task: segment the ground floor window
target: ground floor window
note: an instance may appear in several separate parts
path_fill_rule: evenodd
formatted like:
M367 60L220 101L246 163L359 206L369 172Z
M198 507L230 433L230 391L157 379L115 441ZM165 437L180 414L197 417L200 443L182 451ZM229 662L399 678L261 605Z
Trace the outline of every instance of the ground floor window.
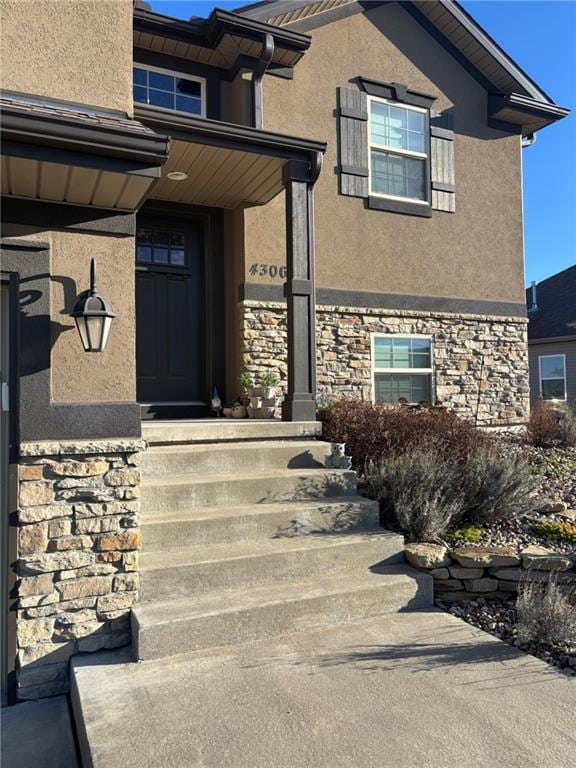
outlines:
M540 393L545 401L556 400L566 400L566 361L564 353L559 355L551 355L539 356Z
M422 401L433 402L433 382L432 341L431 337L418 335L410 336L394 334L395 335L374 335L372 347L373 387L373 397L376 402L395 403L403 399L409 403L418 403Z

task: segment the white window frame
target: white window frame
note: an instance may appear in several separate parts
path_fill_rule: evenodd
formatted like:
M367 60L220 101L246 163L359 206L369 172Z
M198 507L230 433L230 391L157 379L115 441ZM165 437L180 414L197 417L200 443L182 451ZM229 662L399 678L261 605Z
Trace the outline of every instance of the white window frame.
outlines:
M539 381L539 393L543 400L550 403L559 402L567 402L567 387L566 364L566 354L562 353L556 353L558 354L538 355ZM545 399L543 392L542 382L548 380L556 380L561 377L542 377L542 360L548 358L559 358L560 356L563 360L563 367L564 397L562 398L557 398Z
M155 72L200 83L201 87L201 111L199 115L181 110L167 108L149 104L144 104L147 108L165 112L169 112L190 117L199 117L206 118L206 78L205 78L174 70L141 64L137 62L133 62L132 69L142 69L151 72ZM139 105L144 103L133 100L134 105ZM136 85L133 80L133 86Z
M388 333L371 333L371 372L372 404L383 401L376 401L376 394L375 377L376 373L386 373L413 374L428 375L430 378L430 386L431 404L435 401L434 351L434 338L431 334ZM427 339L430 343L430 362L431 364L429 368L377 368L375 364L375 354L376 338L409 339ZM418 403L410 403L410 405L415 405Z
M430 143L428 138L430 129L430 118L428 109L419 107L380 97L368 96L368 150L369 192L370 196L387 199L408 202L430 206L429 192L426 188L426 199L422 200L417 198L389 195L374 191L372 183L372 149L398 155L424 160L425 168L425 187L428 183L430 156ZM425 117L425 124L424 135L428 152L422 153L399 149L372 142L372 113L371 106L373 102L382 103L408 110L423 113Z

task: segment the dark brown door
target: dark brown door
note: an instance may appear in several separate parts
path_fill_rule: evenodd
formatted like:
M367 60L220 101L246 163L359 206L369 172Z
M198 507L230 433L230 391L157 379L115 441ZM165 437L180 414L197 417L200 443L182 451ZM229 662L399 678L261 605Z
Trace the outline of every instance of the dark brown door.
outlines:
M165 225L162 221L147 220L138 224L136 251L136 276L137 398L145 407L148 416L199 415L205 411L207 399L205 371L205 302L204 271L205 235L203 222Z

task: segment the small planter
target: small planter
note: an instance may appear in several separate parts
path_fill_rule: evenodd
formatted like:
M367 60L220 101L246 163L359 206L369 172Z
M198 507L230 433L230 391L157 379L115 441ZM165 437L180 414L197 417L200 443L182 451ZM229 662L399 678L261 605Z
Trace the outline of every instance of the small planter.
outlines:
M256 386L251 388L247 390L248 397L251 399L256 398L260 398L264 397L264 388L259 386Z
M232 418L239 419L243 419L247 417L247 408L243 405L236 405L232 410Z
M262 393L262 397L266 400L270 400L274 398L276 394L277 387L273 386L274 387L261 387Z

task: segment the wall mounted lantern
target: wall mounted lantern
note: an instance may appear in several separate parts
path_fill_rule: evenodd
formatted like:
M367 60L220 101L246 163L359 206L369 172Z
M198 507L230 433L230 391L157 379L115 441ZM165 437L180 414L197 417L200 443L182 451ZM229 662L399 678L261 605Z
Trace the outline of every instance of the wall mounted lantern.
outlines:
M101 352L105 350L112 322L116 316L110 304L98 294L96 287L96 269L95 260L92 258L90 268L90 289L79 296L71 316L75 319L76 326L80 335L85 352Z

